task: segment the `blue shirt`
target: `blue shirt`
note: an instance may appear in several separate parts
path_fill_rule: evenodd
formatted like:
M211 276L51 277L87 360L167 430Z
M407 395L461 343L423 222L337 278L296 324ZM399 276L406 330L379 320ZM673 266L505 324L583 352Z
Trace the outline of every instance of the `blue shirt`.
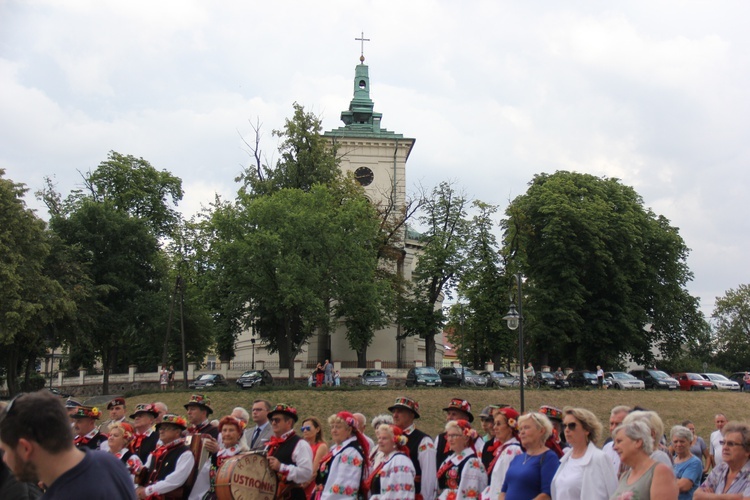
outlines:
M700 485L703 469L702 461L693 455L691 454L690 458L684 462L678 463L674 463L673 468L677 479L685 478L691 480L693 484L692 488L688 491L679 493L678 500L692 500L694 492L698 487Z
M553 450L548 450L540 455L530 456L525 453L516 456L512 461L506 473L505 480L502 487L502 492L506 494L505 500L531 500L542 492L551 496L551 483L559 465L559 459Z
M82 461L56 479L43 496L43 500L80 500L84 498L88 500L136 500L135 488L131 477L124 463L112 454L101 451L91 451L84 448L85 455Z

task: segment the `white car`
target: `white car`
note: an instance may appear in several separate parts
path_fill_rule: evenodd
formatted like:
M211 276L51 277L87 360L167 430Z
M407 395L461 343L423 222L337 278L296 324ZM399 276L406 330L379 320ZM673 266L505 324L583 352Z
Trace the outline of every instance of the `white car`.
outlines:
M605 372L604 379L608 381L611 388L624 390L629 389L639 389L644 390L645 386L644 382L625 372Z
M713 384L713 389L718 390L725 390L740 391L740 384L736 382L729 379L723 375L714 373L699 373L703 378L709 381Z

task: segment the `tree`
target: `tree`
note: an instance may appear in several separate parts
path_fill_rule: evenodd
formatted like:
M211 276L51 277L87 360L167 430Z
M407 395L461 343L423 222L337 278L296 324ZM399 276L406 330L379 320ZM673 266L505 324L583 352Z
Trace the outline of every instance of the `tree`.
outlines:
M541 364L567 364L571 366L589 367L597 365L617 366L626 355L641 363L653 363L652 346L669 347L685 340L698 338L702 334L696 302L684 288L692 276L685 262L688 250L678 232L667 220L644 208L642 199L632 188L622 185L617 179L599 178L590 175L560 171L553 174L540 174L534 177L526 194L519 196L508 206L504 223L504 253L513 272L520 271L527 277L524 293L525 334L530 343L530 359L536 358Z
M712 315L716 343L717 361L731 371L747 370L747 360L750 355L750 285L742 284L736 288L728 290L724 296L717 298Z
M399 313L400 320L408 335L421 335L425 340L427 366L435 366L435 335L441 332L445 319L442 309L435 306L445 298L449 299L466 265L466 255L469 230L469 225L466 215L468 201L463 194L456 192L453 185L446 181L433 189L430 196L424 200L419 221L426 229L422 238L423 245L412 277L411 296L403 299Z

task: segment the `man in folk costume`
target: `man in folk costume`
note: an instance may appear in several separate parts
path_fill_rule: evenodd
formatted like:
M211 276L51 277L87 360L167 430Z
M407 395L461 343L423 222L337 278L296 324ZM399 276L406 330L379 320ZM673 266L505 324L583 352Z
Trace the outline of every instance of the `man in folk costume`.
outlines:
M471 406L468 401L458 398L453 398L447 407L442 409L446 414L446 422L462 420L466 420L471 424L475 418L471 412ZM449 444L446 439L444 431L435 438L435 445L437 454L436 459L437 464L442 464L447 457L451 454ZM477 440L474 447L478 455L481 456L484 444L484 440Z
M132 422L126 418L126 403L124 398L119 397L112 400L107 403L107 408L110 418L101 424L99 427L100 432L107 433L110 425L116 422L133 424Z
M71 417L74 421L73 428L76 435L75 440L75 445L78 449L85 447L93 450L101 449L108 452L107 437L105 434L100 433L96 425L96 420L100 419L101 413L97 407L79 406L76 411Z
M539 413L541 413L548 417L553 426L553 431L549 438L547 439L546 446L556 453L560 459L564 455L563 449L570 447L565 441L564 433L562 428L563 412L558 408L549 405L545 405L540 407Z
M189 435L200 434L205 434L210 435L213 439L218 439L219 433L218 428L211 424L208 417L214 412L211 406L210 399L200 394L194 394L188 403L184 405L187 412L187 416L190 426L187 430Z
M313 456L311 447L308 443L294 432L294 425L298 420L297 410L291 406L281 403L267 414L274 434L266 445L269 467L277 473L278 485L276 498L294 500L305 500L305 491L302 485L310 481L313 475Z
M136 492L139 499L157 500L184 497L184 486L194 468L195 460L193 455L185 444L181 433L188 428L185 418L172 414L167 414L156 426L160 439L163 444L150 454L145 464L148 476L146 485L137 487Z
M134 436L132 440L129 444L129 449L139 457L141 461L145 463L151 453L156 449L159 439L158 432L152 427L159 413L158 409L152 404L137 404L134 413L129 416L133 420Z
M393 414L393 424L403 431L403 435L407 437L407 447L416 472L415 481L416 500L426 499L431 500L435 498L437 494L436 459L436 451L432 438L427 434L416 428L414 420L420 418L419 409L419 404L413 399L406 397L400 397L387 409Z

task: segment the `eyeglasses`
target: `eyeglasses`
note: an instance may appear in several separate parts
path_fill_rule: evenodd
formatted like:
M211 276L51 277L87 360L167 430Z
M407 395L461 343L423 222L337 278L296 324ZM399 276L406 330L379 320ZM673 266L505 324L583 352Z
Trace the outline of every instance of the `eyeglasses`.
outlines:
M575 431L576 427L577 429L577 424L576 422L572 422L567 424L563 423L562 426L563 430L569 429L571 431Z
M303 426L299 429L303 432L306 432L312 430L312 427L308 425L307 426Z
M743 443L737 442L720 440L719 443L721 446L725 446L730 448L743 446Z
M279 423L283 421L284 419L281 417L274 417L270 419L269 419L271 423Z

